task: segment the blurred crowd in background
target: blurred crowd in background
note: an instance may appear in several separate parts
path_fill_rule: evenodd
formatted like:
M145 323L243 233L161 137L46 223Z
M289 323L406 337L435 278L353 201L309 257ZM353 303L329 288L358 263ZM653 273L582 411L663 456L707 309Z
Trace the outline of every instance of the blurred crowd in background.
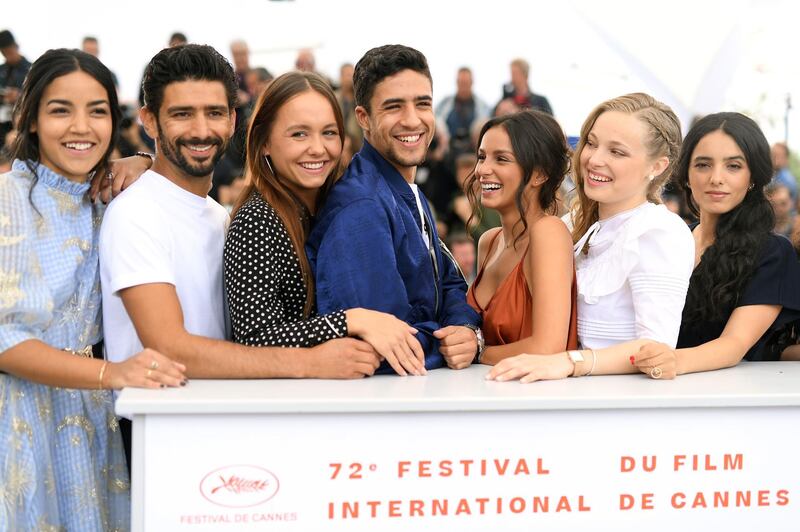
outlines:
M498 213L487 210L468 227L471 210L462 186L476 164L476 139L482 125L491 117L531 108L559 117L545 95L536 93L531 80L535 78L526 59L515 59L509 63L508 78L502 85L502 97L496 102L485 102L473 92L473 66L463 66L457 72L454 91L434 102L437 125L436 134L426 161L418 170L416 181L423 190L435 212L439 233L447 242L470 282L475 277L476 245L481 233L500 224ZM271 72L266 65L253 65L247 42L237 39L230 43L230 54L239 84L235 135L214 173L211 196L230 209L245 186L245 140L248 121L257 100L278 73ZM0 32L0 50L6 62L0 66L0 138L4 142L0 154L0 173L10 170L11 158L10 147L13 140L13 110L26 74L34 58L24 56L24 43L18 43L9 29ZM775 232L790 237L796 248L800 248L800 224L797 175L800 161L784 142L772 145L774 179L766 191L776 213ZM348 161L362 146L362 132L356 120L353 87L353 63L344 63L334 77L321 73L335 90L345 118L344 160ZM138 101L124 102L120 138L115 155L119 159L142 151L153 152L154 144L144 131L137 117L143 103L140 90ZM668 185L663 192L663 202L688 222L693 221L685 198ZM317 71L313 49L299 49L293 66L300 71ZM560 207L563 213L570 206L574 184L568 175L560 192ZM81 42L82 50L99 58L102 46L96 37L86 35ZM186 34L176 31L168 39L166 46L179 46L190 42ZM573 148L577 139L568 138ZM447 87L448 81L436 81ZM691 124L684 124L686 132Z

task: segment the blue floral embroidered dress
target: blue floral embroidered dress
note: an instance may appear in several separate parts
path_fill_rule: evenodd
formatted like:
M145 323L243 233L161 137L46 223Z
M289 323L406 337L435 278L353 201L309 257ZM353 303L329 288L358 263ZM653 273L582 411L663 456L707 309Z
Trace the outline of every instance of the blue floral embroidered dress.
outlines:
M33 530L104 531L129 529L129 480L110 391L54 388L0 373L0 530ZM27 164L15 160L12 171L0 176L0 354L22 342L34 338L54 347L80 352L101 338L98 243L103 207L91 203L88 196L89 183L74 183L38 164L36 184Z

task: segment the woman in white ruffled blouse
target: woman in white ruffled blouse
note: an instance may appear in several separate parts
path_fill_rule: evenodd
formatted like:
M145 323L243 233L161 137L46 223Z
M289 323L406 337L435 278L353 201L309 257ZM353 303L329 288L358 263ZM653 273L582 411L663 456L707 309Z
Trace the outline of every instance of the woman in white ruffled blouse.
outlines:
M589 116L583 126L573 162L578 202L570 217L574 237L578 291L578 335L582 350L552 355L520 355L501 362L486 376L490 379L507 380L519 378L524 382L598 373L631 373L639 371L616 351L635 355L641 346L652 341L675 346L680 328L682 311L694 262L694 241L685 223L659 203L661 187L671 174L679 155L681 138L679 120L669 107L645 94L634 93L601 103Z

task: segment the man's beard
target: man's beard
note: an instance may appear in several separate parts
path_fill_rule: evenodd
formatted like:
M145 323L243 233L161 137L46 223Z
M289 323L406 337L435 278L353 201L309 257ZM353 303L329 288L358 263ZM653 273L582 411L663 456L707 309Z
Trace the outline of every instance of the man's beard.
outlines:
M389 151L385 154L385 158L390 162L397 166L404 167L416 167L424 163L426 159L428 150L427 148L421 155L415 157L413 156L408 156L402 159L398 149L397 151L394 146L390 146Z
M188 175L194 177L206 177L212 174L217 163L224 154L230 139L224 140L218 137L208 137L204 139L194 138L185 139L179 137L174 144L170 144L159 124L158 128L159 144L160 150L171 163ZM192 164L180 151L181 146L190 145L208 145L216 148L212 157L203 163L198 164Z

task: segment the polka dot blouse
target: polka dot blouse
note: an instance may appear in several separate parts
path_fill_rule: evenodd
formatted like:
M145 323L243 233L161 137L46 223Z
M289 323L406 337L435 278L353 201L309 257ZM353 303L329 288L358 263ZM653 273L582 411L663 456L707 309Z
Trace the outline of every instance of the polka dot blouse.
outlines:
M237 212L230 225L224 249L224 277L233 332L234 341L245 345L258 346L312 347L331 339L347 336L346 318L343 311L303 318L306 290L298 258L289 235L277 213L256 191Z

